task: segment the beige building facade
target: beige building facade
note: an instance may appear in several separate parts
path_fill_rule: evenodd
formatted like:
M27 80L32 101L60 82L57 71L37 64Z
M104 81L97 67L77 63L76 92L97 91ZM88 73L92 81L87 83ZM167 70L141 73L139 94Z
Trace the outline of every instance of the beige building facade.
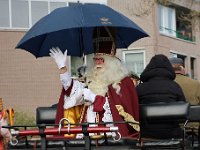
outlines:
M45 14L58 7L70 5L69 1L66 0L56 1L45 0L37 1L33 0L29 1L20 1L2 0L0 3L0 96L3 100L5 108L13 107L16 111L21 110L35 116L35 109L39 106L49 106L56 103L58 101L62 87L59 78L59 72L54 62L50 57L36 58L31 54L23 50L14 48L26 32L39 18L39 16L44 16ZM189 75L199 81L200 79L200 17L194 17L191 25L185 24L181 26L181 19L177 17L181 13L179 12L185 9L187 13L190 9L200 11L200 1L184 0L174 0L172 4L163 5L146 0L103 0L101 1L96 1L107 5L120 12L135 22L149 34L149 37L141 39L135 42L126 49L117 50L117 56L121 59L136 73L140 74L148 63L152 56L156 54L164 54L169 57L173 56L183 58ZM72 70L72 74L77 67L75 58L69 58L69 64ZM25 8L23 15L17 10L20 8ZM38 9L43 10L39 14L37 9ZM24 15L28 13L29 19ZM184 29L187 34L183 33ZM70 1L73 3L77 1ZM46 8L44 10L42 6Z

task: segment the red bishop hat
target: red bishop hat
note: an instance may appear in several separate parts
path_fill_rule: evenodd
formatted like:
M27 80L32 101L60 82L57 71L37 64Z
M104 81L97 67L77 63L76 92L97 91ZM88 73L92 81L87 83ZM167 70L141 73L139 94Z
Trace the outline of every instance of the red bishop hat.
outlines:
M112 27L108 27L104 26L106 27L98 27L94 28L93 35L93 46L96 54L101 54L106 55L115 56L116 52L116 42L115 44L116 39L115 34L116 36L115 32L116 33L114 28Z

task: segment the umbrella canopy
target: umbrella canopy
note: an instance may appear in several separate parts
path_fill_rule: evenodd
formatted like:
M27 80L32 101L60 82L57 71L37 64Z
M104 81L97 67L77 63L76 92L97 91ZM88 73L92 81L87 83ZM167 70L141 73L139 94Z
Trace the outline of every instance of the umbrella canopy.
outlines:
M95 27L105 27L103 26L114 27L116 30L116 48L127 48L130 44L139 39L148 36L148 34L132 21L125 16L105 5L99 4L80 4L67 7L58 8L53 11L48 15L44 17L35 24L25 35L18 44L15 48L20 48L25 50L33 54L36 58L38 57L49 56L49 49L53 47L58 47L64 52L67 48L68 52L68 55L75 56L81 56L89 54L94 53L93 47L92 40L93 31Z

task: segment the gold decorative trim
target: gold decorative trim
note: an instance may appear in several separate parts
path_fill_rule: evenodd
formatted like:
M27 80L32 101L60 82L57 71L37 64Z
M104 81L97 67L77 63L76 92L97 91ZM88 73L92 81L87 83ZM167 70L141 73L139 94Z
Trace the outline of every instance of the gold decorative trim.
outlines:
M124 109L122 105L115 105L120 115L123 116L125 121L129 122L133 122L134 123L129 123L129 125L133 127L135 130L139 132L140 130L139 122L134 119L133 116L128 113L124 111ZM137 124L132 124L135 123Z
M107 56L114 57L116 56L112 54L102 53L95 53L95 55Z

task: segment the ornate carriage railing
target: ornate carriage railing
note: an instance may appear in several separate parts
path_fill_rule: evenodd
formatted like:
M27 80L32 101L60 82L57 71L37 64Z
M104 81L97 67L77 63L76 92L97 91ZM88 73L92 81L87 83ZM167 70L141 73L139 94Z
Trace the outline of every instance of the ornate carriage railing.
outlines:
M13 128L11 131L13 136L18 137L22 136L35 135L39 135L41 138L41 143L40 145L43 150L49 147L47 140L57 140L65 141L64 147L68 147L71 140L77 145L77 141L75 139L71 139L62 137L54 137L54 136L50 138L45 135L54 135L78 133L84 133L84 138L82 141L82 148L89 150L91 149L91 143L95 141L90 138L89 133L95 133L104 132L102 133L111 132L118 132L118 128L116 125L119 123L131 123L129 122L109 122L115 125L112 127L107 127L103 126L99 127L89 127L89 124L85 123L78 126L78 127L73 124L68 123L67 127L62 127L62 123L64 119L59 122L61 123L57 125L53 124L55 119L56 111L56 107L38 107L36 111L36 120L38 129L30 130L26 130L18 131L13 129L16 129L21 126L12 126L9 128ZM178 123L183 123L182 130L183 128L183 134L179 139L179 143L178 147L184 149L185 139L185 130L187 127L187 123L190 122L195 121L195 122L200 120L200 115L196 115L200 113L200 106L194 106L196 107L191 106L187 103L171 103L167 104L156 104L140 105L140 125L146 122L169 122L175 121ZM134 146L138 147L142 147L149 146L148 144L144 145L147 139L142 137L139 132L135 139L127 139L118 135L119 139L112 139L111 145L108 139L104 137L104 145L110 145L119 146L123 147L123 145L130 146L129 148ZM157 147L161 145L156 145L150 144L150 146ZM171 147L173 143L167 146ZM195 118L191 116L195 115ZM163 139L157 139L158 141ZM96 146L99 143L95 143ZM106 124L104 123L98 123L101 124ZM142 127L141 130L142 133ZM131 122L134 123L136 122ZM67 145L66 143L67 140Z

